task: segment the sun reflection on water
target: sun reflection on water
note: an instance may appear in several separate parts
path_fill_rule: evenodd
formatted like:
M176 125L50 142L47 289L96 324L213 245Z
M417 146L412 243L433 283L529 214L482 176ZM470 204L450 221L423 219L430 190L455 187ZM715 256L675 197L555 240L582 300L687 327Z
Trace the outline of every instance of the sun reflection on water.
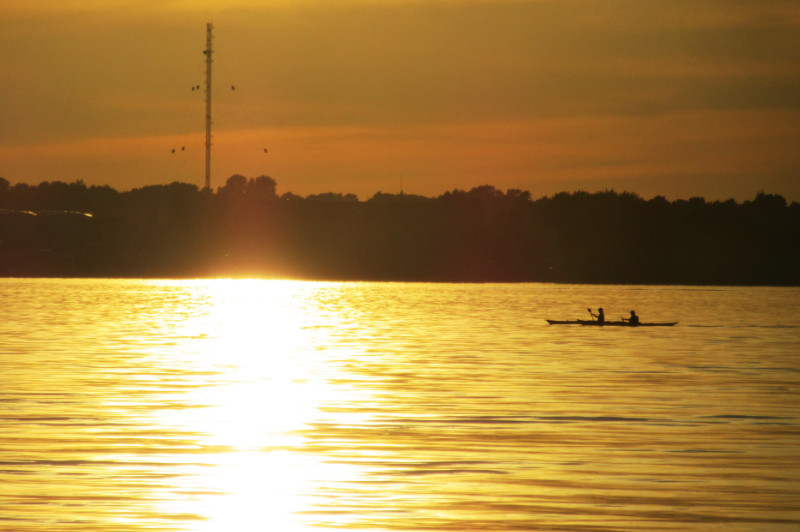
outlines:
M334 382L341 381L334 364L324 364L327 353L320 336L335 328L337 315L321 312L314 300L318 285L288 281L234 280L195 283L183 322L177 325L173 336L182 340L174 351L175 363L193 367L191 374L200 375L196 383L188 382L182 400L193 408L162 410L151 420L155 427L168 427L195 438L197 449L184 455L185 463L175 465L181 476L161 498L160 511L166 515L195 516L191 531L248 529L307 530L309 515L326 522L338 520L335 515L326 516L314 508L315 492L326 483L353 480L361 473L354 466L328 463L304 449L303 429L326 415L321 409L325 402L346 400L346 387Z

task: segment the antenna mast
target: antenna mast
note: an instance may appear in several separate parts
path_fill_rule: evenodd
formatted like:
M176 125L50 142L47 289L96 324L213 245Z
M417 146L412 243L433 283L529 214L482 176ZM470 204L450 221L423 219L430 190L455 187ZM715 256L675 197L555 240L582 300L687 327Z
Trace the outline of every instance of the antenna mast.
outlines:
M210 190L211 166L211 141L212 137L211 128L212 122L211 118L212 72L212 33L213 27L210 21L207 25L207 41L206 48L203 53L206 57L206 114L206 130L205 153L205 188Z

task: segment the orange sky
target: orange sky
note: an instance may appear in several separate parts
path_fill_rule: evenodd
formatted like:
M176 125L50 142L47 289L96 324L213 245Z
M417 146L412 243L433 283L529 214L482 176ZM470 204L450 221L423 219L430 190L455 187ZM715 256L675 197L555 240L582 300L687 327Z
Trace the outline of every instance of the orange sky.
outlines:
M123 189L177 181L203 184L204 94L190 89L204 80L205 22L215 24L213 188L235 173L275 177L280 193L352 192L365 200L378 191L434 195L484 184L529 190L537 197L561 191L617 189L652 196L750 199L761 189L800 202L800 4L794 1L742 0L643 2L639 0L428 0L183 1L5 0L0 11L0 175L12 182L77 181Z

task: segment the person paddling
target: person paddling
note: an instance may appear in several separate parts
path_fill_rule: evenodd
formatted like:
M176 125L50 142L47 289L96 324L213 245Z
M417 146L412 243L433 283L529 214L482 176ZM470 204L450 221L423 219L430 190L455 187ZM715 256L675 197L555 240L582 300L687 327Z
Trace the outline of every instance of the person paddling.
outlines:
M636 326L640 324L639 318L636 314L634 310L630 310L630 317L628 318L622 318L623 322L627 322L632 326Z
M596 320L600 325L604 325L605 324L605 320L604 311L602 307L598 309L598 314L593 314L591 308L588 309L588 310L590 314L593 318L596 318Z

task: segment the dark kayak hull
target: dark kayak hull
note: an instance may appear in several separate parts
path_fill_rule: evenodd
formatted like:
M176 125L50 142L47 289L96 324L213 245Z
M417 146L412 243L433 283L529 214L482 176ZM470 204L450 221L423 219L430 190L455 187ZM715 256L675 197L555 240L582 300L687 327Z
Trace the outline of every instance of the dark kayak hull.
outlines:
M647 323L640 323L636 325L632 325L628 322L620 321L607 321L603 324L593 320L549 320L548 318L547 322L552 325L577 325L600 326L619 326L630 327L663 326L673 326L677 324L677 322Z

